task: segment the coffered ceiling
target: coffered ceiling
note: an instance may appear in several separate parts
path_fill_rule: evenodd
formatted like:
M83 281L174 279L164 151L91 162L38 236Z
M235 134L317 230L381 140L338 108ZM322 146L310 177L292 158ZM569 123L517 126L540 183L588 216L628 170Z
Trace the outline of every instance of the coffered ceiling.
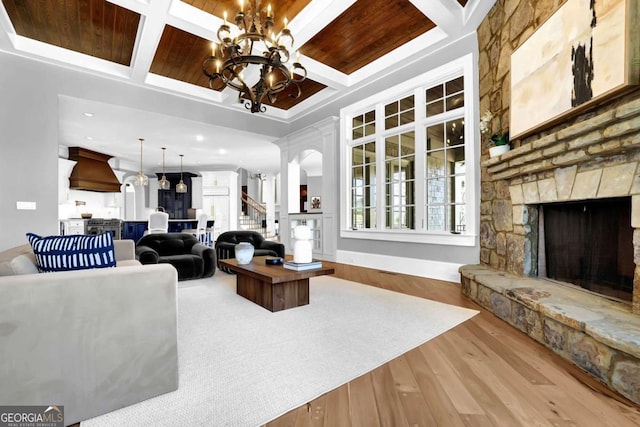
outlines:
M238 9L238 0L0 0L0 28L6 33L9 43L0 43L0 50L35 59L78 69L208 103L243 114L250 114L239 101L237 92L231 89L209 88L208 80L202 72L202 62L211 55L211 41L217 41L217 29L222 24L224 11L228 13L230 24ZM275 16L275 31L281 30L285 16L295 40L294 47L308 72L307 80L301 85L302 95L296 99L282 95L260 115L266 118L288 123L323 106L327 101L347 94L355 88L381 78L395 69L432 53L433 48L475 30L495 2L487 0L269 0L258 1L262 10L270 2ZM248 4L255 0L244 0Z

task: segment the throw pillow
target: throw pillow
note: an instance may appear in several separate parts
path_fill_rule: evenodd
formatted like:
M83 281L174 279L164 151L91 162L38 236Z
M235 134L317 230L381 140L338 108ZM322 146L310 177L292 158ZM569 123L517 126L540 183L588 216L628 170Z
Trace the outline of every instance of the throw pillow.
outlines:
M43 237L28 232L27 237L32 247L38 268L40 272L52 272L98 268L115 267L116 264L112 233L106 233L95 235L48 236Z

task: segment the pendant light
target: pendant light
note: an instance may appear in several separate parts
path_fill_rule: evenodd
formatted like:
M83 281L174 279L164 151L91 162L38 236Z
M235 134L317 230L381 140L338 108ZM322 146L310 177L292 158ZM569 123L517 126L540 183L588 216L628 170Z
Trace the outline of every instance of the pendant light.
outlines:
M180 154L181 164L180 181L176 186L176 193L186 193L187 191L187 186L183 181L183 156L184 155Z
M165 155L166 147L162 147L162 177L158 183L158 185L159 189L164 190L169 190L170 188L170 183L167 179L165 173Z
M139 174L135 176L134 180L133 185L138 187L147 186L148 184L148 178L147 176L143 174L143 167L142 163L143 159L143 144L144 140L143 138L139 138L140 144L140 169Z

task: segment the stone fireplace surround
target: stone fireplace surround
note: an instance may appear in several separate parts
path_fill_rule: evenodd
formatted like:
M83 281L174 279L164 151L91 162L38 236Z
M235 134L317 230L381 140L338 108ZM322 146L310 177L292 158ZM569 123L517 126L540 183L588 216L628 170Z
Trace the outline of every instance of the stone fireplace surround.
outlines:
M609 105L584 114L567 125L560 125L546 133L527 138L518 147L499 157L483 160L480 240L482 265L463 266L460 270L463 293L496 315L572 362L635 403L640 404L640 99L628 95ZM635 273L632 305L621 303L582 291L570 285L564 286L537 277L538 208L541 203L585 200L631 196Z

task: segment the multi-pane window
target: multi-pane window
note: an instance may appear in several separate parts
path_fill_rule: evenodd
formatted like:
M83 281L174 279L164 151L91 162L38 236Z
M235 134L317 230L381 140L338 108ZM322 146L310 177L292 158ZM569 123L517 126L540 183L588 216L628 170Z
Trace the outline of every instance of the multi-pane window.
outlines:
M352 139L355 140L367 136L375 134L375 110L372 110L363 114L353 117L352 122Z
M363 100L362 105L368 106L342 117L352 124L345 135L350 158L350 195L346 202L351 203L348 228L354 230L376 230L375 234L366 235L372 238L382 238L389 235L393 240L412 239L410 231L436 235L464 234L475 233L475 227L470 227L466 216L473 217L474 201L466 197L469 182L467 176L476 169L466 164L466 155L472 152L465 140L465 101L464 74L460 72L413 88L407 84L403 92L399 91L371 107L371 101ZM431 238L417 237L413 241ZM356 237L360 234L344 234ZM472 242L468 239L459 241Z
M351 187L352 201L352 229L376 228L376 155L375 142L370 142L352 147Z
M432 231L449 231L455 233L464 232L466 227L465 214L465 165L464 132L464 120L460 118L426 127L426 189L425 206L427 214L426 221L426 229Z
M426 117L430 117L444 112L453 110L464 107L464 81L462 75L461 77L439 84L438 84L426 89L426 107L425 109Z
M415 133L411 131L397 135L385 137L385 171L386 199L385 208L386 214L385 229L415 229Z
M412 95L385 105L385 129L390 129L413 122L414 120L414 96Z

